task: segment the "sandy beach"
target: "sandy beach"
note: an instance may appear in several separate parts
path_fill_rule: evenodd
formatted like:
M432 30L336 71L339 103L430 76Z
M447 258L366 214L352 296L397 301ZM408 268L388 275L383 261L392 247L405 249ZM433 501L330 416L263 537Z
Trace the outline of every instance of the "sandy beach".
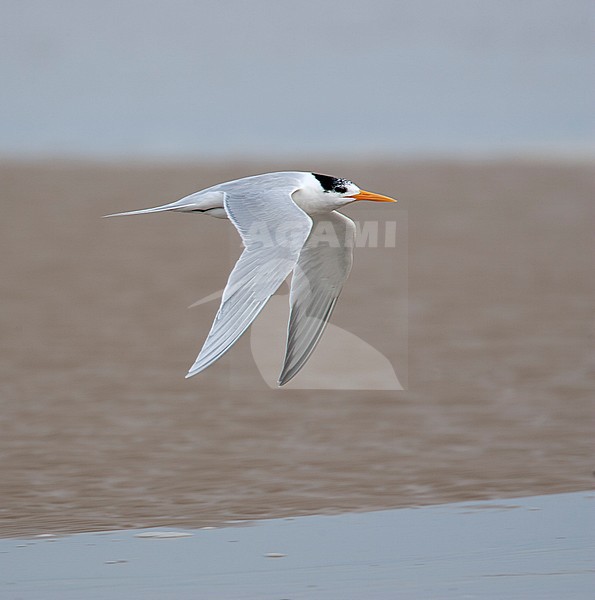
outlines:
M0 536L10 536L166 526L201 527L233 520L325 514L579 491L590 488L593 480L593 274L594 172L591 164L518 161L486 162L352 163L152 165L148 164L22 163L6 161L0 165L1 210L0 413ZM229 268L229 223L191 215L162 215L116 220L100 219L103 214L161 204L220 181L265 171L296 168L341 174L372 190L399 198L394 218L407 221L408 278L382 279L391 251L379 263L362 251L336 310L335 323L352 323L358 336L381 329L383 315L394 315L394 291L400 281L406 288L407 311L395 313L408 327L388 323L391 333L375 343L394 366L405 391L268 389L263 383L230 390L229 381L259 381L247 337L221 361L198 378L183 380L211 324L215 304L188 310L188 305L224 286ZM375 219L377 207L357 206L344 211L352 217Z

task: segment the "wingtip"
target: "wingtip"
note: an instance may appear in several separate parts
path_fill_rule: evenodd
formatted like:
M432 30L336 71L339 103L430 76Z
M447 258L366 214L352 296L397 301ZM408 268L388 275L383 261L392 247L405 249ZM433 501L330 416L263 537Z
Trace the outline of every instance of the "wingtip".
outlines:
M293 377L295 374L294 372L293 374L283 371L280 375L277 381L277 387L281 387L288 383Z
M198 360L192 365L185 376L185 379L189 379L189 378L193 377L203 371L208 367L210 363L208 364L200 364Z
M196 368L194 364L185 375L185 379L188 379L196 375L202 371L203 371L205 367Z

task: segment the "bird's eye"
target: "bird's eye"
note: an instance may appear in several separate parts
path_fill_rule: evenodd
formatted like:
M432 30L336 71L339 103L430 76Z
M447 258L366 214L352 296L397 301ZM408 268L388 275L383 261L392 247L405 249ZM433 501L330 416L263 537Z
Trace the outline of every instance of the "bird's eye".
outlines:
M334 191L338 193L343 194L347 192L347 188L344 186L338 186L334 188Z

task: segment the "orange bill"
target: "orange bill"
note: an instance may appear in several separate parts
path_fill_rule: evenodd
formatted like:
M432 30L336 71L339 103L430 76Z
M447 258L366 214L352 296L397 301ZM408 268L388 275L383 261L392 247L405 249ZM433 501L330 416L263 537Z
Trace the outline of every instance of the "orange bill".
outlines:
M396 200L392 198L363 190L361 189L359 193L352 196L351 197L357 200L375 201L382 202L396 202Z

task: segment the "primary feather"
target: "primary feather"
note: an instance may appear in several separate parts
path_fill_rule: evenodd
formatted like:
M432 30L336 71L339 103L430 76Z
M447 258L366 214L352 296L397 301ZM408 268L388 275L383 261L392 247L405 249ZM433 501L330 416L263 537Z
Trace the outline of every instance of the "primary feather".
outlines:
M338 212L333 212L315 218L312 231L301 251L292 279L290 293L290 303L291 307L285 358L278 384L283 385L295 376L304 365L317 345L329 320L339 295L351 269L355 230L354 222Z

